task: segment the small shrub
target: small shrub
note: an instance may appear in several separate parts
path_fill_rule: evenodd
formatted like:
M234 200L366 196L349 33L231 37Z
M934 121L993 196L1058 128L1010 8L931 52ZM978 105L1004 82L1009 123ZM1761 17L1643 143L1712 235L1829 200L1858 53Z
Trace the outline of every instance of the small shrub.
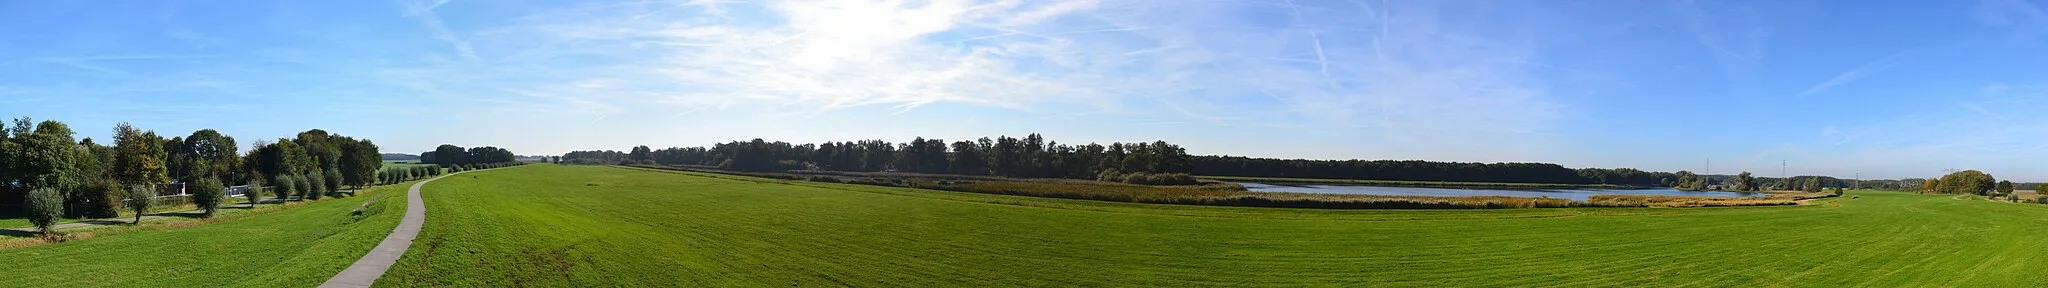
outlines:
M192 196L192 201L203 211L202 218L210 218L216 215L221 204L225 201L223 184L219 180L209 177L204 177L194 182L188 189Z
M286 201L296 194L298 184L293 181L292 176L286 175L284 176L278 176L275 182L276 188L274 193L280 201Z
M155 203L157 193L153 186L146 185L134 185L128 187L128 196L125 202L126 206L134 212L136 218L134 224L138 224L142 216L146 214Z
M63 213L64 201L64 194L54 188L41 188L33 190L26 195L25 204L30 222L44 234L48 235L58 218Z
M1115 182L1122 182L1121 177L1122 175L1117 169L1111 168L1109 169L1104 169L1099 172L1096 177L1096 180L1100 181Z
M310 179L306 181L308 189L302 192L306 200L319 200L325 192L330 191L319 174L307 174L303 179Z
M255 180L248 184L249 188L244 195L249 201L251 208L253 208L259 203L264 192L264 183L259 180Z
M341 190L344 184L344 178L338 170L327 170L322 176L324 181L323 186L328 189L325 191L336 191Z
M301 200L313 200L308 197L314 191L314 187L310 180L311 178L304 175L292 175L292 181L294 185L294 191Z

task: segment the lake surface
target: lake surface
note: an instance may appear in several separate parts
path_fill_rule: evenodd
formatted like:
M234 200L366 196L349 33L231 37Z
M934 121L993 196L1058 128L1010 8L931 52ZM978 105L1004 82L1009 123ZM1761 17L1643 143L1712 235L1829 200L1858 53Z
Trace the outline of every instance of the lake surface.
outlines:
M1710 191L1693 192L1689 191L1681 191L1671 188L1641 189L1531 189L1519 190L1497 189L1404 187L1340 185L1278 185L1244 182L1238 182L1250 191L1257 192L1276 192L1330 194L1355 194L1401 196L1430 196L1453 197L1482 196L1541 197L1569 199L1583 201L1594 195L1654 195L1687 196L1732 197L1761 196L1765 194Z

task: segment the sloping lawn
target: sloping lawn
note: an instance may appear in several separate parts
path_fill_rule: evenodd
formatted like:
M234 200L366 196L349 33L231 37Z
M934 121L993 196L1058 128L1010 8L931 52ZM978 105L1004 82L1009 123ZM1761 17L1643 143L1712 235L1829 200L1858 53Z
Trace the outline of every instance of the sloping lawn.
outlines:
M410 183L366 188L354 197L324 200L281 209L270 203L253 215L237 207L217 220L171 219L140 227L119 226L73 230L83 234L125 229L134 231L67 242L0 250L0 283L0 287L312 287L328 279L368 251L396 226L406 206L403 191ZM371 198L379 198L360 215L352 213Z
M1886 192L1856 191L1846 198L1797 207L1449 210L1312 210L1156 205L1034 198L588 166L534 165L466 174L427 185L428 221L419 240L379 286L860 286L897 287L1082 286L1875 286L2048 287L2040 270L2048 267L2048 246L2037 242L2048 228L2048 206L2008 204Z

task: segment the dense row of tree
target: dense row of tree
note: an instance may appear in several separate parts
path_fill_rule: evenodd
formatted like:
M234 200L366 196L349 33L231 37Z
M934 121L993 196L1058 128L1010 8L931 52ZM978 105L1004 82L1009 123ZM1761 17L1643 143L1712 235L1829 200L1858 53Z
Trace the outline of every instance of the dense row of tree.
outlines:
M1971 194L1993 196L1992 191L2009 191L2012 186L2008 181L2002 187L1997 179L1989 174L1975 170L1965 170L1948 174L1936 179L1928 179L1922 187L1925 192L1945 194Z
M1611 169L1593 168L1573 169L1551 163L1491 163L1445 162L1410 160L1322 160L1255 158L1235 156L1196 156L1192 167L1196 175L1259 177L1425 181L1529 183L1580 184L1605 184L1639 186L1675 186L1685 181L1704 186L1705 178L1681 179L1683 175L1694 175L1690 172L1649 172L1629 168Z
M770 142L760 139L715 144L711 147L687 147L652 149L646 146L634 147L627 152L609 151L574 151L560 157L559 162L593 164L637 163L672 165L703 165L745 171L817 170L848 171L888 171L1042 178L1068 178L1097 179L1106 175L1123 176L1133 174L1185 174L1191 172L1193 163L1182 147L1165 142L1068 145L1046 140L1037 133L1020 138L1004 136L949 142L939 139L916 138L907 143L895 144L880 140L870 140L799 145L780 141Z
M382 156L377 145L366 139L357 139L316 129L300 133L291 139L279 139L275 142L259 141L254 149L242 157L244 165L248 166L249 173L240 179L243 184L253 179L276 182L278 176L287 175L299 176L312 175L309 179L319 181L329 188L338 189L344 185L360 187L375 184L377 172L382 168Z
M380 184L394 184L406 181L422 179L429 177L442 175L445 170L437 166L413 166L404 168L386 169L378 172L378 180Z
M57 217L113 217L122 207L145 211L164 184L184 183L194 202L211 215L224 200L222 189L225 185L275 180L261 176L332 173L333 182L353 181L347 175L368 175L380 166L375 144L314 130L299 134L298 139L281 140L276 144L263 143L246 155L241 154L235 139L211 129L199 130L185 136L164 138L155 132L136 128L124 122L113 129L112 147L97 143L92 139L76 139L74 131L62 122L17 118L9 125L0 125L0 214L13 215L26 214L39 226L47 227Z
M1482 163L1405 160L1322 160L1255 158L1235 156L1188 156L1181 147L1163 142L1062 145L1033 134L1020 138L1002 137L950 142L920 137L904 144L875 140L797 144L759 139L721 143L708 147L677 147L657 149L642 145L625 151L577 151L553 158L553 162L579 164L612 164L627 163L710 166L743 171L821 170L842 171L888 171L1042 178L1066 178L1124 180L1127 173L1175 173L1218 176L1461 182L1597 184L1649 187L1672 187L1682 190L1757 191L1763 190L1812 191L1828 188L1886 189L1898 190L1939 189L1969 190L1979 188L1973 185L1942 188L1920 182L1927 179L1850 180L1824 176L1757 177L1747 171L1734 175L1701 175L1689 171L1657 172L1626 168L1571 168L1549 163ZM2028 189L2038 184L2017 182L2014 189ZM1983 182L1983 189L1999 188L1988 182Z
M420 163L436 164L446 167L457 165L483 164L516 162L518 158L515 154L505 149L491 146L467 148L446 144L438 146L434 151L425 152L420 155Z

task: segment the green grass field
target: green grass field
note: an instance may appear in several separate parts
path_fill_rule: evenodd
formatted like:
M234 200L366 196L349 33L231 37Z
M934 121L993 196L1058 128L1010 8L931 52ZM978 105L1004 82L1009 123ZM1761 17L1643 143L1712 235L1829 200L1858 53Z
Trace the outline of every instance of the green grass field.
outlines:
M1320 210L1156 205L977 194L589 166L535 165L465 174L426 185L429 219L419 241L380 282L380 286L1029 286L1893 286L2034 287L2048 285L2039 270L2048 266L2048 247L2037 240L2048 233L2048 206L1869 191L1808 206L1667 209L1613 208L1466 210Z
M324 200L298 207L278 209L267 203L261 213L250 214L241 208L227 208L218 223L192 226L201 220L187 219L167 219L141 226L107 226L66 232L107 235L74 241L0 250L0 283L0 287L312 287L325 281L367 252L396 226L406 207L402 192L411 182L401 185L387 185L365 189L356 197ZM351 214L365 201L384 193L360 218Z

